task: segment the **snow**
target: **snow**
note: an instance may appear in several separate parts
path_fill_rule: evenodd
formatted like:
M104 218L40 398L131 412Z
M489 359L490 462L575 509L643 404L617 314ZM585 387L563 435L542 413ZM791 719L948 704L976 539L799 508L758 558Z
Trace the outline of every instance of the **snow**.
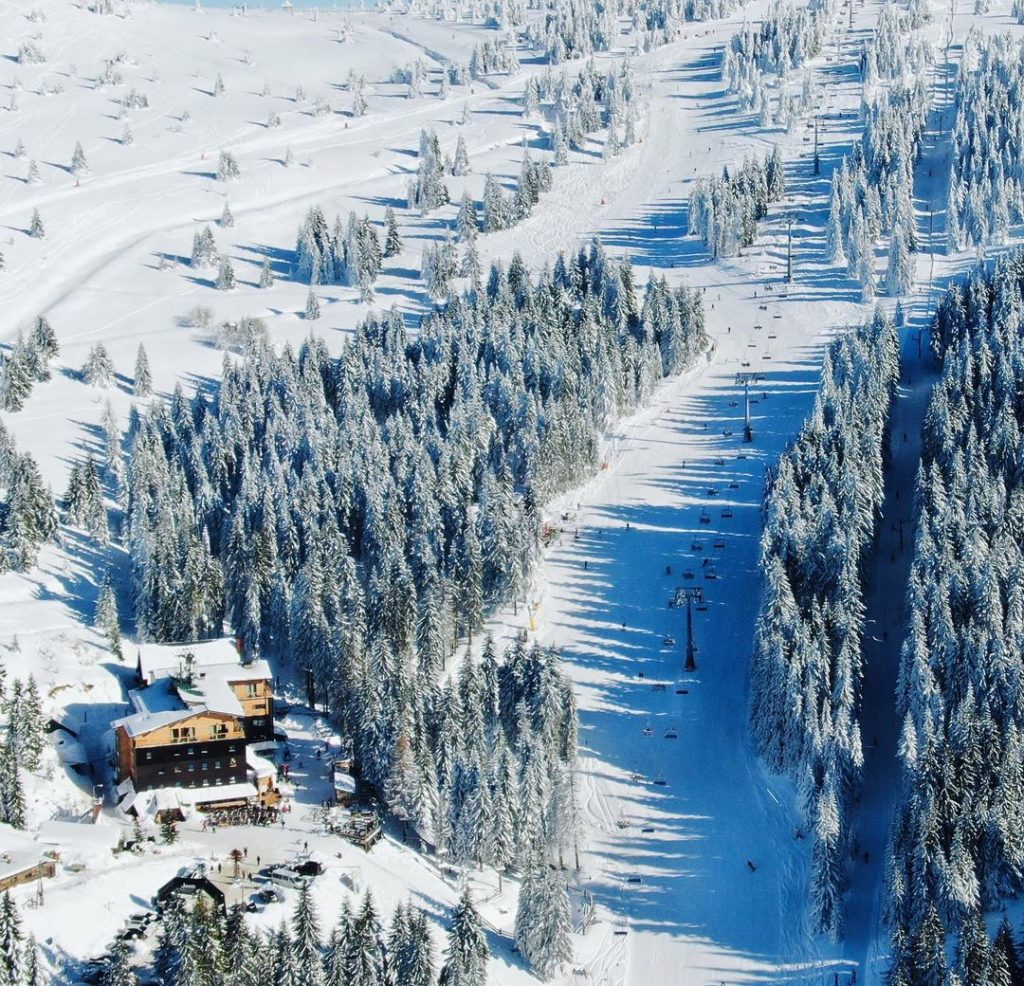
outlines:
M661 387L651 405L606 437L606 469L550 509L564 535L544 556L530 612L495 614L491 629L507 637L524 625L561 650L579 693L586 834L582 881L597 903L597 922L574 938L574 963L596 984L807 982L856 968L860 982L880 982L888 944L878 908L888 819L896 781L891 705L908 551L890 560L893 532L884 532L873 570L863 736L879 739L855 823L867 861L854 869L845 941L835 946L811 935L803 920L809 845L799 838L791 784L762 770L749 744L744 687L759 583L757 564L763 472L795 433L812 400L823 343L831 333L864 317L858 288L821 261L831 168L857 135L860 85L851 67L879 4L859 6L837 63L830 52L811 63L827 90L821 130L822 177L811 176L805 129L761 131L721 89L716 54L745 17L756 21L768 4L757 0L731 20L686 25L683 40L632 60L646 112L642 142L611 161L576 153L528 220L478 241L482 263L518 251L534 267L594 234L638 267L703 287L714 351L707 362ZM36 385L23 411L2 419L59 494L71 463L97 448L97 428L107 399L123 424L133 399L128 376L140 341L147 347L157 395L215 384L223 355L182 319L193 305L210 306L216 321L258 314L276 343L298 343L311 332L302 316L308 287L283 277L298 224L309 205L382 219L386 205L400 206L421 127L436 127L445 153L453 151L464 104L475 114L466 134L473 174L448 180L453 205L425 218L398 211L405 248L377 284L380 305L397 304L413 324L428 299L416 277L421 249L451 223L464 188L479 196L486 173L517 174L522 138L544 147L537 121L522 121L514 101L539 65L437 98L404 99L390 73L413 60L465 59L486 29L375 13L279 14L134 4L127 17L102 17L56 0L37 0L47 23L29 23L21 0L0 0L7 55L39 29L49 61L43 66L7 65L0 84L21 83L18 111L0 110L1 309L7 342L40 311L52 321L62 349L52 380ZM321 915L334 915L351 888L372 888L386 912L409 896L435 918L437 942L459 892L458 881L390 833L369 855L321 832L314 808L333 794L333 773L312 751L332 735L324 722L295 710L287 720L296 801L283 827L205 831L190 819L178 844L134 856L91 853L84 872L59 871L25 921L56 961L99 954L123 919L185 866L221 861L241 843L250 857L284 862L307 845L328 863L315 888ZM27 576L0 576L0 639L8 675L36 674L50 712L82 723L77 743L58 730L44 770L30 780L30 824L80 816L92 805L93 786L60 764L89 761L103 777L110 722L124 715L134 668L113 660L89 625L103 567L125 561L70 532ZM713 264L684 226L691 182L777 144L788 166L790 205L773 208L753 248ZM972 259L930 255L926 245L918 259L918 288L903 341L912 381L897 404L894 461L885 517L908 517L919 421L927 388L914 341L932 290ZM474 872L470 881L492 931L492 981L507 986L533 980L507 946L515 915L516 881ZM221 293L184 261L192 233L207 222L238 272L239 289ZM367 310L350 288L320 285L318 333L335 353ZM698 671L683 674L684 611L666 607L684 568L693 568L710 601L707 612L694 612ZM359 119L309 112L317 96L347 110L342 84L351 69L368 75L370 113ZM76 374L97 341L107 346L120 377L111 389L89 388ZM998 2L984 19L953 9L952 36L1019 29ZM742 394L736 373L759 371L753 445L742 445ZM135 141L122 147L116 98L133 86L146 93L150 107L127 112ZM242 177L226 184L211 177L222 148L237 157ZM99 90L89 82L121 51L123 84ZM941 118L930 120L926 165L942 173ZM163 656L144 645L139 654L145 679L178 666ZM253 920L273 928L295 902L288 891ZM10 154L19 137L42 171L42 185L23 181L29 165ZM786 215L793 217L794 284L785 284ZM80 139L91 171L75 180L65 169ZM266 253L279 280L268 294L255 286ZM48 231L41 242L23 235L37 207ZM936 189L918 188L919 228ZM215 226L227 199L236 220L229 230ZM716 580L701 579L703 556L715 557ZM622 60L618 52L594 58L601 69ZM271 109L282 117L279 130L263 126ZM60 81L65 92L43 96L42 86ZM209 95L219 72L227 92ZM944 40L945 21L928 31Z

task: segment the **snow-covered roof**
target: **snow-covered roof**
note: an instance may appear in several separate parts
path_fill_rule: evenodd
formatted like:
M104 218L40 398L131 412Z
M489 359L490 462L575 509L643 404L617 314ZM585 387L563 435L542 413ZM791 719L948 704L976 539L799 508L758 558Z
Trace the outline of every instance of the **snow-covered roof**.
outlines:
M18 874L36 865L43 856L43 850L29 834L15 829L5 823L0 825L0 880Z
M116 847L123 831L118 826L100 823L85 823L57 820L43 822L36 836L37 842L69 849L111 850Z
M342 771L334 771L334 787L336 791L340 791L351 794L356 793L356 784L352 775Z
M82 744L65 733L56 732L53 744L62 763L70 766L88 763L88 756Z
M186 682L176 676L180 669L178 664L147 686L131 690L129 694L135 713L112 722L112 728L123 726L130 736L135 737L172 724L204 711L241 718L245 712L231 687L232 683L267 680L272 676L269 664L263 659L244 666L231 643L234 661L226 664L193 665L191 678Z
M276 768L275 764L266 758L259 755L251 746L246 746L246 758L247 766L254 771L256 777L259 778L276 775Z
M138 659L139 673L145 683L150 684L159 678L178 673L182 670L187 656L191 656L193 667L197 670L206 667L225 664L241 666L241 657L233 638L220 638L212 640L188 643L163 644L147 643L138 645Z

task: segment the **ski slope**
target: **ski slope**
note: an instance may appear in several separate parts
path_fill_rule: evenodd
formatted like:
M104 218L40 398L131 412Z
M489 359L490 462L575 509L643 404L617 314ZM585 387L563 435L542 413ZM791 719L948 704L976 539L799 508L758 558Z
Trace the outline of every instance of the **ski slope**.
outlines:
M599 921L574 941L576 956L562 981L616 984L782 982L880 981L887 942L877 915L887 817L895 782L892 729L886 718L901 626L903 561L887 562L885 530L869 614L885 636L869 645L865 737L888 767L872 771L857 822L870 861L855 869L846 941L834 946L810 934L804 919L809 840L799 838L792 785L761 770L747 737L745 681L759 588L757 567L763 473L797 429L813 398L822 346L832 333L866 316L856 285L820 261L831 171L859 133L857 56L877 17L877 2L855 7L852 30L808 67L823 88L820 177L812 175L809 128L764 130L721 89L718 52L745 19L756 21L768 4L757 0L729 20L686 25L682 40L631 60L645 109L640 143L606 162L597 139L559 170L531 219L479 242L482 262L520 252L532 268L598 234L610 252L630 254L642 283L648 271L703 288L712 349L706 361L660 388L651 405L607 436L604 467L591 483L549 507L563 534L542 559L530 610L494 614L492 631L507 636L522 628L560 649L578 690L582 726L580 775L586 834L581 879L597 900ZM396 304L413 325L428 302L416 274L422 245L453 221L455 205L423 218L401 209L421 127L435 127L446 151L453 149L465 105L474 117L465 132L473 174L448 181L455 204L465 188L479 198L486 172L515 176L524 139L537 155L548 145L540 119L522 120L518 104L525 80L546 67L524 58L520 73L413 99L387 80L394 69L421 57L436 78L440 58L461 60L490 33L482 27L379 14L202 11L141 3L123 5L126 17L101 17L57 0L38 0L47 21L31 22L20 0L0 0L6 63L0 70L0 105L17 89L18 110L0 110L0 333L10 343L38 312L46 312L62 346L55 372L5 424L60 495L71 462L99 448L97 427L107 399L123 423L132 403L129 379L139 341L146 343L157 392L215 384L223 355L180 318L195 304L210 306L217 320L260 314L276 343L297 343L314 330L335 353L367 310L350 288L322 286L323 318L312 326L301 318L308 287L286 276L297 226L309 205L381 219L388 204L396 208L405 245L379 281L377 306ZM0 577L0 647L9 675L36 674L52 708L91 716L89 755L98 769L106 757L102 724L122 710L128 670L113 663L89 626L99 572L126 562L68 535L31 574ZM117 924L178 865L228 850L229 838L189 829L179 846L134 872L125 867L57 881L50 903L27 918L54 958L95 954ZM788 194L745 255L712 263L697 240L685 237L689 184L779 143L787 166ZM458 888L393 836L367 860L361 879L390 906L411 895L442 923ZM475 876L493 934L492 980L503 985L532 981L503 938L514 917L515 882ZM240 288L220 293L186 263L193 231L219 217L227 199L236 225L214 233L235 264ZM33 779L31 821L84 810L91 794L51 762L50 775ZM684 674L685 614L666 605L678 585L703 587L709 608L694 612L697 671ZM936 43L971 29L1019 31L1001 2L985 18L957 12L930 27ZM98 340L106 345L123 380L109 392L85 386L75 373ZM917 451L912 440L898 446L886 511L906 509ZM918 198L920 226L940 199L941 139L934 133ZM895 431L915 434L927 387L914 362L913 384L897 405ZM332 845L299 812L278 839L260 832L269 852L300 839L329 855ZM913 359L929 293L930 257L924 252L904 350ZM370 80L368 116L350 119L344 81L353 68ZM128 113L135 141L123 147L115 97L135 85L151 105ZM87 885L106 924L88 933L70 919ZM763 374L752 391L753 444L743 444L741 371ZM21 67L11 59L20 42L39 32L47 64ZM212 177L222 148L236 154L243 176L230 184ZM90 81L121 51L122 85L98 90ZM83 143L91 173L77 181L65 169L76 140ZM26 183L27 161L12 156L18 138L41 168L42 184ZM936 284L964 268L971 258L938 258ZM265 253L279 279L269 293L254 284ZM48 228L42 242L24 235L36 207ZM622 63L626 47L594 59L602 70ZM321 904L331 914L343 893L334 883ZM790 219L795 277L785 279ZM310 106L325 97L334 112L317 118ZM264 125L271 109L282 117L280 129ZM218 73L227 92L210 95Z

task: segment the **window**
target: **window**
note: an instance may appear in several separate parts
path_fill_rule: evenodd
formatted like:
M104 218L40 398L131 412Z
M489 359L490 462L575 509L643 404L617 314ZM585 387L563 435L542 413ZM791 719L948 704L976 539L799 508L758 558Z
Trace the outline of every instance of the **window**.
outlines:
M188 770L190 773L195 771L195 765L194 763L190 763L189 765L188 763Z
M150 751L146 751L145 754L145 760L147 761L151 761L152 759L152 752Z
M255 718L251 720L252 726L257 727L261 727L265 725L266 720L263 718Z
M173 769L174 774L180 774L182 771L180 766L179 765L175 765Z
M233 757L229 759L229 767L234 769L237 765L237 759Z
M209 764L205 761L201 763L201 770L203 771L207 771L208 769Z
M189 756L193 756L194 754L194 748L190 746L187 750L187 755Z
M247 685L247 696L250 698L259 697L259 683L255 682L249 682Z
M217 760L214 764L214 769L219 771L222 767L222 762Z
M224 722L211 726L211 738L215 740L226 738L228 733L228 726Z
M172 742L183 742L194 741L195 737L195 727L172 727Z

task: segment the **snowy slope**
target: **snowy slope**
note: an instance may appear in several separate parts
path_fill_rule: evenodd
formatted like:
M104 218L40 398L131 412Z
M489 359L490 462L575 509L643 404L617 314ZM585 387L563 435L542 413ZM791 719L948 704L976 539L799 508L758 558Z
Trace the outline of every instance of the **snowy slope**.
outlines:
M763 469L794 433L811 401L823 339L864 315L855 286L819 263L830 170L858 133L856 57L877 16L877 3L856 7L853 32L811 66L824 89L822 178L811 176L807 129L762 131L721 89L717 53L744 18L757 19L768 5L758 0L731 21L688 25L683 40L632 60L646 111L643 142L605 163L597 141L557 175L533 218L479 242L483 262L518 251L535 267L595 234L638 267L703 287L714 351L710 361L661 388L653 405L607 438L607 470L551 511L567 530L538 571L534 623L539 639L560 646L580 694L587 840L582 866L602 918L577 945L576 967L607 983L823 982L824 971L859 964L872 977L883 971L885 942L875 909L892 775L879 771L865 794L864 842L872 857L854 883L846 944L830 946L809 936L801 920L807 863L788 784L763 774L747 741L745 681L758 587L757 558ZM297 225L310 204L382 218L386 205L401 206L421 127L436 127L446 152L454 147L464 103L474 112L466 135L474 174L449 182L455 202L465 187L479 198L485 173L516 174L522 139L546 147L538 120L522 121L517 101L526 77L545 68L525 60L520 74L409 101L389 76L419 56L434 74L440 57L464 61L485 29L381 14L249 14L132 3L127 17L100 17L60 0L38 0L47 21L31 22L19 0L0 0L4 55L38 33L47 64L0 68L0 104L17 91L17 110L0 110L1 338L10 342L36 313L46 312L61 342L59 369L6 424L60 494L71 462L99 447L96 429L108 398L123 422L132 401L128 379L140 340L147 346L157 391L210 385L219 376L222 354L178 320L196 303L211 307L217 318L263 315L276 342L299 342L312 328L300 316L308 287L286 278ZM0 658L13 675L36 674L50 703L101 724L123 707L125 676L89 628L98 571L121 562L70 534L30 575L0 578ZM191 832L179 846L144 864L67 880L27 922L59 952L82 956L99 951L116 924L173 871L196 856L231 849L232 835ZM712 264L696 240L683 237L689 183L779 143L787 162L791 201L775 210L746 256ZM389 906L408 895L442 919L458 892L414 853L391 842L360 862L362 878ZM415 273L423 243L454 218L454 206L425 218L399 210L406 250L386 266L377 304L396 304L414 320L427 301ZM227 198L237 223L214 234L235 262L241 285L224 295L185 264L194 230L219 216ZM665 604L687 567L708 593L709 610L695 614L698 672L682 676L683 615ZM324 317L312 327L335 352L366 310L350 288L321 288ZM32 821L89 806L89 789L60 776L35 780ZM87 387L75 374L96 341L104 342L124 380L110 392ZM285 834L253 833L250 852L264 839L269 854L301 837L332 857L331 844L298 817ZM760 371L752 448L741 446L742 399L734 374ZM894 661L901 605L896 574L885 585L889 639L868 661ZM351 69L368 75L370 114L350 119L344 83ZM984 18L957 12L952 31L1011 29L1006 3ZM86 890L102 903L103 924L90 931L66 919ZM502 931L512 927L514 883L484 911ZM491 970L499 983L526 982L529 975L501 948ZM231 184L212 177L222 148L235 153L243 176ZM119 120L115 100L134 85L151 104ZM786 215L794 219L795 284L785 286ZM269 294L254 285L264 253L271 257L280 280ZM92 172L77 181L66 169L76 141L81 141ZM886 677L868 691L872 721L885 722ZM121 85L98 89L91 82L120 52ZM41 242L24 235L36 207L49 232ZM508 633L531 616L498 613L493 628ZM342 890L333 871L322 911L334 912ZM936 281L962 268L969 258L939 259ZM896 484L904 491L914 449L908 445ZM99 726L89 737L89 756L103 760ZM704 581L701 560L713 555L718 579ZM42 184L26 183L29 157L38 161ZM918 204L922 223L934 189L924 184ZM330 116L311 115L318 96L332 104ZM595 59L602 69L623 59L619 51ZM279 130L264 126L271 110L282 117ZM219 73L226 94L210 95ZM119 143L127 121L135 141ZM12 156L20 138L28 157Z

